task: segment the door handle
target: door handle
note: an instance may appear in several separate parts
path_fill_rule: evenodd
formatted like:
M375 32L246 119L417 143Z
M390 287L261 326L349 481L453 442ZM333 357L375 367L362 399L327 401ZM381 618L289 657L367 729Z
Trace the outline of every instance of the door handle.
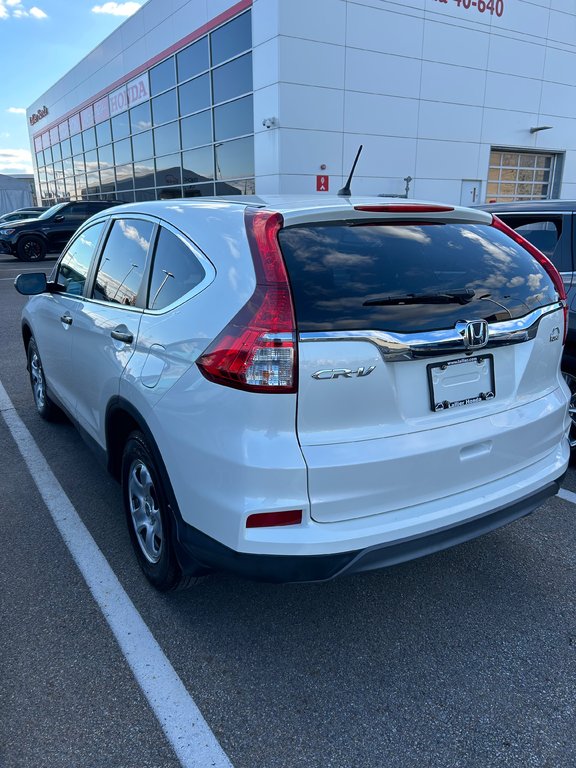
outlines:
M116 340L120 341L127 344L131 344L134 339L133 334L124 326L119 326L111 332L111 337Z
M73 321L73 320L72 316L68 314L64 314L60 319L62 323L66 324L67 325L71 325Z

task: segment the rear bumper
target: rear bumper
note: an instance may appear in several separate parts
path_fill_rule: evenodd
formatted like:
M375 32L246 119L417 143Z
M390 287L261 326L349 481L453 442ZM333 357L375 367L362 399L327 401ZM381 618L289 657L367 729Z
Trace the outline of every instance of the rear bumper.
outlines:
M536 491L508 505L503 506L464 522L419 536L372 546L363 549L324 555L271 555L236 552L188 525L178 515L177 528L177 542L180 564L185 572L198 571L198 563L206 568L227 571L253 580L280 583L326 581L342 575L381 569L434 553L467 541L497 529L531 513L547 499L557 493L565 473Z

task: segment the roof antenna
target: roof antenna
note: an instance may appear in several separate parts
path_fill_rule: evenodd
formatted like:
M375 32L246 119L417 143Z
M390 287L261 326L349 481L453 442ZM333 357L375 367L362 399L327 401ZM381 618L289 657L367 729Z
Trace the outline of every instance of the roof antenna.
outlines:
M364 145L360 145L355 159L349 176L345 186L338 191L338 196L343 196L350 197L351 193L350 184L360 155Z

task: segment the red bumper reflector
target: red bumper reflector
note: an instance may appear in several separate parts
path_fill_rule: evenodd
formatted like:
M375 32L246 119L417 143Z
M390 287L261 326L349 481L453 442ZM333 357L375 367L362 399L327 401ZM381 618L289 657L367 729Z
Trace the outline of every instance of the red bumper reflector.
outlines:
M290 525L296 525L302 523L302 510L290 510L286 511L261 513L257 513L249 515L246 521L246 528L272 527Z

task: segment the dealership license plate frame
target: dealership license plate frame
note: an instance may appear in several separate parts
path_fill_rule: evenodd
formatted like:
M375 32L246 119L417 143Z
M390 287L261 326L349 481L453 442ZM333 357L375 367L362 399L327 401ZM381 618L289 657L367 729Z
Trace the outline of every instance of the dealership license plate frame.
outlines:
M443 411L475 404L489 400L494 399L496 395L494 365L494 359L492 354L485 354L460 358L450 361L428 364L427 371L431 410L435 412ZM470 378L473 372L477 374L477 381L457 381L466 377Z

